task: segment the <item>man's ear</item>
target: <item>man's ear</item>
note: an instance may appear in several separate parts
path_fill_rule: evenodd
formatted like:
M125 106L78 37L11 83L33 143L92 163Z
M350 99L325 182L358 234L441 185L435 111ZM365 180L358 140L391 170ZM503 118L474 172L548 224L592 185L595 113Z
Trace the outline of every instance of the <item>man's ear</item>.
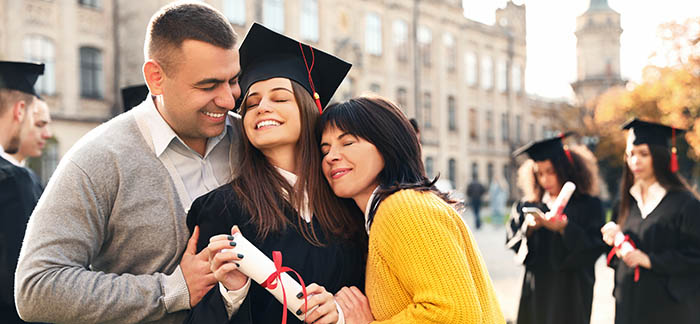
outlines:
M150 91L153 96L161 95L163 91L162 90L165 74L161 65L154 60L150 59L144 63L143 70L144 77Z
M26 107L26 101L22 100L19 100L13 105L12 110L13 121L15 121L19 123L22 123L27 114Z

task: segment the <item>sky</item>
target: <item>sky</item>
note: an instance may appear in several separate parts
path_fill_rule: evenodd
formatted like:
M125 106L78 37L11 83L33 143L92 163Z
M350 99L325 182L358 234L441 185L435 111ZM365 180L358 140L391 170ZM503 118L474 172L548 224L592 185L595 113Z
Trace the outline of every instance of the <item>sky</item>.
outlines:
M589 0L513 0L517 4L526 4L527 51L526 89L529 93L545 97L572 99L574 94L569 84L576 79L576 46L575 29L576 17L582 14L589 7ZM609 7L621 14L622 27L620 57L622 78L635 82L640 82L643 67L655 61L650 60L650 55L661 45L656 35L659 24L672 21L684 22L687 18L700 16L700 1L676 0L608 0ZM504 7L508 0L463 0L466 17L487 24L493 24L495 19L495 9Z

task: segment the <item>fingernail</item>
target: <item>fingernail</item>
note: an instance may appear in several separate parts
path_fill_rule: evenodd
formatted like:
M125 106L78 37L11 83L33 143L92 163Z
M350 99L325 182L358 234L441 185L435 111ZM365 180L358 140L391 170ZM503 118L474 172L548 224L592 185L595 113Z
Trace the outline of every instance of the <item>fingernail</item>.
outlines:
M234 241L231 241L229 244L230 246L234 247L238 244Z
M239 253L238 255L237 253L238 258L241 259L245 256L244 255Z
M239 263L235 263L237 267L240 267L240 264Z
M296 314L297 315L301 315L302 314L302 310L301 309L297 311Z
M303 292L298 293L296 296L299 300L300 299L303 297Z
M227 238L229 240L233 240L234 238L234 236L230 235L228 235Z

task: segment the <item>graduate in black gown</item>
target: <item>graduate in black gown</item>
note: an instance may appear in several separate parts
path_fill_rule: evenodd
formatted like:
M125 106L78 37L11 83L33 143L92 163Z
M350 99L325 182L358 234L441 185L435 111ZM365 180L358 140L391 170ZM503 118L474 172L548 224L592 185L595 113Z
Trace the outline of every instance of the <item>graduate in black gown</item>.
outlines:
M516 251L516 261L524 263L525 269L518 314L517 323L528 324L590 323L590 318L595 278L594 263L604 250L604 243L600 237L599 230L604 221L601 201L596 197L598 178L595 158L586 147L575 145L570 148L562 144L563 136L529 144L514 152L516 156L525 153L530 157L521 167L518 173L518 183L524 195L521 201L514 204L507 227L507 247ZM563 211L564 217L548 220L537 214L525 215L522 207L535 207L547 213L567 180L576 184L576 190Z
M629 128L619 206L613 216L613 224L608 224L601 230L604 240L612 249L610 265L615 271L616 324L672 323L677 324L700 323L700 202L697 194L677 172L678 167L675 147L669 148L669 138L675 144L675 138L682 130L635 119L623 125L624 130ZM620 232L628 237L637 249L627 253L612 247L621 246L620 241L615 242L615 237Z
M36 190L34 182L28 170L17 166L0 155L0 318L2 323L24 323L19 317L16 310L14 300L14 274L28 220L42 192ZM0 66L0 133L0 149L10 154L16 153L19 147L23 127L30 127L33 122L31 106L38 100L34 85L39 75L43 74L44 66L35 64L18 62L9 62L1 61ZM20 120L17 116L24 116Z
M308 286L309 295L307 323L343 323L343 318L332 295L345 286L363 286L367 238L363 225L363 214L352 200L344 200L335 196L323 177L316 125L322 110L351 67L349 63L274 32L258 24L254 24L240 48L241 69L240 84L244 95L240 107L242 127L238 175L233 181L195 200L188 214L187 225L192 232L199 225L200 237L197 249L209 248L211 268L221 285L212 289L190 313L189 323L281 323L284 306L266 290L236 270L235 262L246 256L232 252L218 252L229 247L232 238L227 235L239 231L272 260L272 251L281 251L284 265L297 271ZM291 312L287 312L287 323L302 323ZM240 305L229 320L228 315L236 299ZM241 290L245 299L240 303ZM316 305L321 305L315 310L310 310Z

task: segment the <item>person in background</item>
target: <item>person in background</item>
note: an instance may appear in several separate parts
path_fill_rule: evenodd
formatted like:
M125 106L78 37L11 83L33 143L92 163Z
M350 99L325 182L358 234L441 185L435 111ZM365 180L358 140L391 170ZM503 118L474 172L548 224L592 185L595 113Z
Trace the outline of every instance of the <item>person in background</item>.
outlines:
M493 223L497 225L502 225L504 221L503 219L505 206L509 191L508 186L500 177L494 178L489 186L488 192L489 198L489 203L491 210Z
M487 192L483 185L479 182L477 177L475 176L470 184L467 186L466 195L468 197L470 206L471 206L474 214L475 220L475 224L477 231L481 226L481 220L480 213L483 195Z

